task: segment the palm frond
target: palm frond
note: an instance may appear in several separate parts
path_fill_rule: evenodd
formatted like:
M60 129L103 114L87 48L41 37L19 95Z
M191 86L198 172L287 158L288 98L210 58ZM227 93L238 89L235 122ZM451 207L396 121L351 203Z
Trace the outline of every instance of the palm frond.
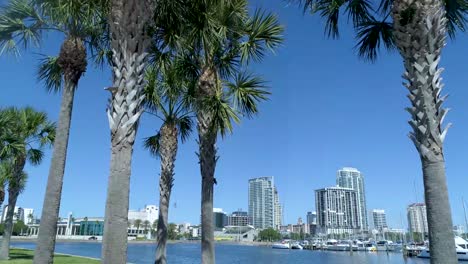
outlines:
M191 133L192 133L194 125L193 122L192 118L188 115L184 115L184 116L178 118L176 122L177 127L182 141L183 143L187 141L189 138Z
M43 83L46 89L50 92L56 93L61 91L62 87L63 75L63 71L58 62L58 56L50 56L42 55L42 57L39 64L38 69L37 77L39 81Z
M340 12L340 8L344 5L345 1L343 0L321 0L316 2L316 4L312 7L311 12L314 13L318 13L325 21L325 33L328 37L335 38L339 38L339 28L338 28Z
M270 13L266 13L258 8L246 23L246 38L248 39L240 44L241 59L244 63L250 60L259 61L264 57L265 51L267 49L272 51L283 42L283 33L284 29L276 16Z
M27 160L33 165L38 165L42 162L44 155L43 151L39 149L30 148L27 152Z
M374 20L369 20L360 24L357 29L357 35L358 43L354 46L357 50L359 57L369 61L374 62L377 58L379 50L382 43L386 50L392 50L396 48L393 35L393 27L391 23L384 21L379 21L372 19Z
M39 7L32 2L27 0L12 0L5 6L1 7L0 12L0 54L7 53L11 53L16 55L20 55L19 48L27 48L30 44L37 45L40 43L42 30L45 23L41 14L42 11L35 9Z
M360 23L369 19L370 19L371 15L370 15L373 10L371 3L369 0L347 0L348 3L346 9L347 14L348 12L348 18L352 19L353 24L356 28Z
M384 16L390 12L393 4L393 0L380 0L380 2L379 6L377 10L380 14Z
M268 99L268 95L270 95L270 92L266 90L265 81L261 78L245 72L240 72L236 77L234 81L226 84L228 91L228 95L231 99L234 110L250 118L258 112L258 102Z
M466 17L468 13L468 1L464 0L445 0L445 6L447 22L447 27L448 33L451 38L455 38L456 31L459 30L465 33L466 27L467 19Z
M214 132L219 132L222 137L233 131L233 123L239 123L240 119L239 114L234 109L231 105L229 99L219 94L208 98L206 98L203 103L203 110L209 112L213 119L211 124L212 126L210 129Z
M144 141L143 145L145 149L149 150L149 151L153 156L158 157L160 156L160 143L161 135L159 131L158 132L158 133L152 136L145 138Z
M144 105L147 110L154 112L158 112L160 108L161 98L160 87L161 83L158 79L158 68L151 66L146 69L145 76L146 84L144 87L144 92L145 96Z

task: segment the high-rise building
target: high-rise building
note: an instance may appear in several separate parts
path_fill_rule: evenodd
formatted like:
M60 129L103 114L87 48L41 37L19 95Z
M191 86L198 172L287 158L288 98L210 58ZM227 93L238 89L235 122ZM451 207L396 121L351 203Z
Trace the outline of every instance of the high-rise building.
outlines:
M228 223L228 219L227 214L221 209L223 208L213 208L213 218L214 226L215 230L222 230Z
M356 233L362 229L360 225L360 217L358 207L357 191L348 188L336 187L330 187L321 189L315 191L316 198L317 224L320 232L328 234L351 234Z
M253 226L260 229L271 228L279 228L281 221L281 213L277 213L277 211L281 211L278 194L274 185L274 179L271 175L270 177L263 177L251 179L249 181L249 192L248 196L249 204L249 215L252 219Z
M317 214L314 210L314 212L307 212L307 224L311 225L312 224L316 224L317 222Z
M317 214L314 210L314 212L307 212L307 223L306 223L308 227L309 233L310 235L315 236L317 227Z
M25 222L25 219L24 208L16 206L15 206L14 210L13 219L14 222L21 221ZM5 205L3 210L2 217L2 222L5 222L7 216L8 206L9 205Z
M375 229L379 230L386 229L388 228L385 211L380 209L373 209L372 212L374 228Z
M274 188L274 199L275 213L274 218L275 216L275 222L274 227L276 230L280 230L279 229L282 224L282 215L283 209L280 203L279 198L278 192L276 186Z
M252 218L247 214L249 213L239 210L232 213L231 214L228 218L228 225L231 226L243 226L252 225Z
M362 230L368 230L367 210L366 201L365 190L364 177L362 173L355 168L345 167L337 171L337 176L336 183L337 181L337 186L345 188L349 188L355 190L357 195L358 203L359 225Z
M410 232L413 233L428 233L428 227L427 218L426 207L424 203L412 203L414 204L409 205L407 209L408 223Z

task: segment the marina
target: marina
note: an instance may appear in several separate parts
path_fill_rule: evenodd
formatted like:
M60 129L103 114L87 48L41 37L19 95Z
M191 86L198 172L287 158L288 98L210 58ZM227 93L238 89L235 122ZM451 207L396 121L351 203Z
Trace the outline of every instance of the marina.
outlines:
M401 253L383 252L352 252L320 250L280 250L265 246L254 246L218 243L216 246L216 262L226 264L234 263L251 264L285 264L289 263L300 264L316 263L339 264L429 264L429 259L413 258L405 258ZM200 263L200 253L201 247L199 243L177 243L173 244L168 244L168 264L193 264ZM97 258L101 258L101 243L97 242L58 242L56 248L56 252L75 255ZM148 243L130 243L128 247L128 262L135 264L154 264L155 244L150 242ZM33 242L13 242L11 246L16 247L34 249L35 245Z

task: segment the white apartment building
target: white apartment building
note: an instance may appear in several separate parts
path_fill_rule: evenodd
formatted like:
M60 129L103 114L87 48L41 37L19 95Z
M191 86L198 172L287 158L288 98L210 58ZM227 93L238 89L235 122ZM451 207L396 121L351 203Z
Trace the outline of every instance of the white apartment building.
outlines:
M345 167L337 171L336 182L338 187L349 188L355 190L356 192L358 203L359 225L362 230L368 230L367 210L366 201L365 191L364 176L360 171L355 168Z
M251 179L249 181L249 190L248 194L249 208L249 215L252 219L253 226L260 229L273 228L279 228L282 216L278 193L274 184L274 179L271 175L270 177L263 177Z
M361 230L358 200L356 191L352 189L339 187L329 187L321 189L315 191L317 218L317 224L321 233L328 234L353 234L358 232Z
M410 232L413 233L428 233L428 227L427 218L426 207L424 203L412 203L414 204L409 205L407 209L408 223Z
M373 219L374 229L379 230L387 229L388 227L386 219L386 214L384 210L380 209L376 209L372 210L372 215Z

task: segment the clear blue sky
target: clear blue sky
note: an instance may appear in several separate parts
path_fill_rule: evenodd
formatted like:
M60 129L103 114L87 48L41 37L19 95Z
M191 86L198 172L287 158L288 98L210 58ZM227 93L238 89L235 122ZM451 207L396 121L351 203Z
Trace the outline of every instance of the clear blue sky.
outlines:
M314 189L334 185L336 170L344 166L354 166L365 174L368 209L381 208L387 210L389 225L400 228L400 213L406 226L406 205L423 199L422 178L419 157L407 135L410 129L407 123L409 116L403 109L410 104L406 98L407 91L401 84L402 64L399 55L383 53L379 61L372 65L357 59L353 49L354 39L345 25L340 40L328 40L323 35L323 23L317 18L303 15L297 7L286 5L284 1L257 0L252 2L252 6L259 6L277 13L286 28L284 46L274 55L268 56L262 64L252 67L268 80L273 94L270 101L261 105L261 113L255 120L244 120L232 135L219 142L219 161L216 172L218 183L215 189L215 206L230 212L240 208L247 209L247 182L249 178L274 175L281 201L285 206L285 223L294 223L315 207ZM109 167L110 145L108 122L105 111L109 93L102 89L110 83L110 69L99 70L90 66L82 79L76 93L61 210L62 217L71 211L77 216L103 216ZM447 172L450 196L455 223L463 224L462 195L468 196L467 160L468 138L468 89L466 35L460 34L456 41L450 41L443 53L445 92L451 94L447 106L453 109L447 119L455 124L450 131L446 143ZM11 57L0 57L0 74L2 94L0 98L0 106L31 106L47 112L52 120L57 120L60 96L48 94L35 79L38 53L56 55L63 37L50 33L41 48L24 54L17 60ZM200 174L195 153L197 148L193 138L179 150L176 166L176 175L170 211L170 221L198 223L200 215ZM158 185L159 161L151 157L142 147L142 139L152 134L160 125L159 120L144 115L137 137L132 168L130 207L136 209L148 204L158 204ZM42 165L36 167L26 166L30 177L26 190L17 201L20 206L35 208L35 215L40 215L51 156L49 150Z

